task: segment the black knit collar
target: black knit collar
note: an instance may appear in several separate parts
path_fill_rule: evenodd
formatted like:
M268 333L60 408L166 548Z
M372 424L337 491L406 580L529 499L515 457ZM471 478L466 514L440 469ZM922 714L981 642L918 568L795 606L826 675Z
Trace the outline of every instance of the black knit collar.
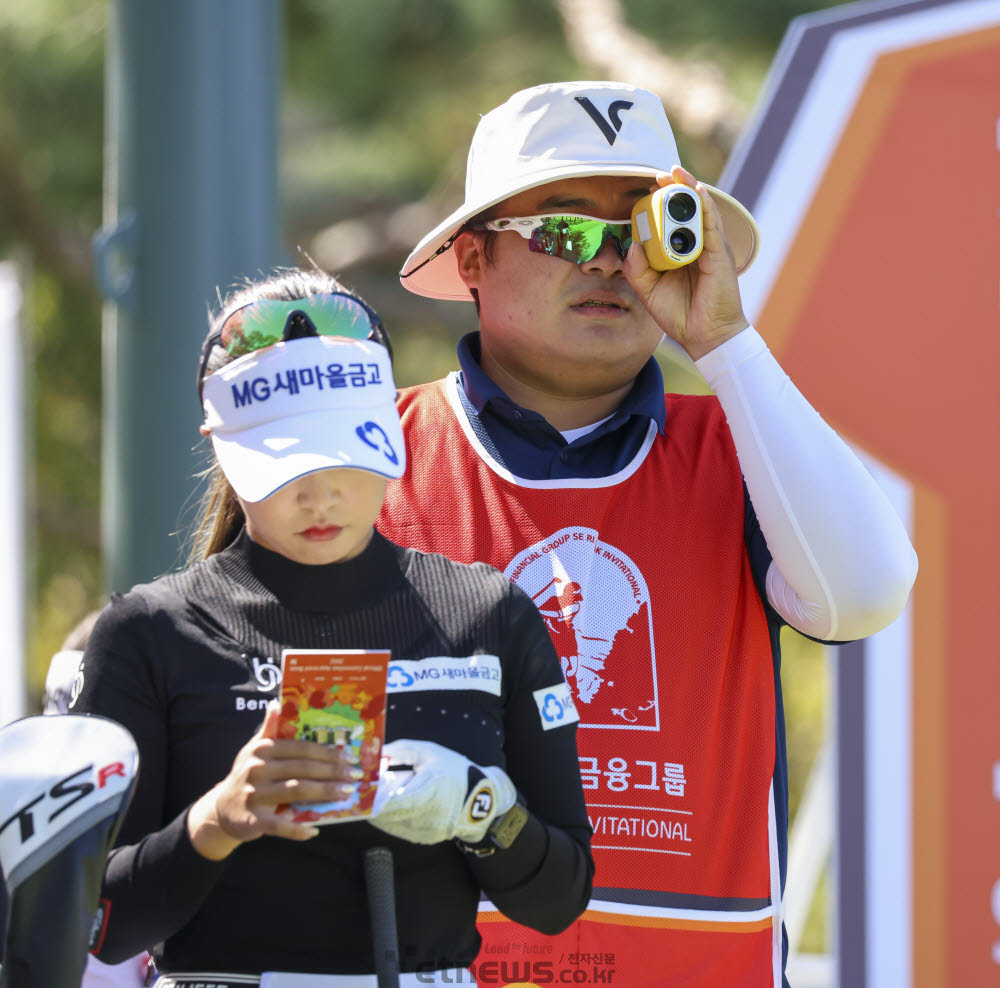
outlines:
M372 540L362 553L347 561L322 565L306 565L295 562L254 542L244 528L229 547L215 557L218 563L229 576L248 589L269 592L284 606L297 611L332 614L343 614L382 599L402 580L403 551L375 530Z

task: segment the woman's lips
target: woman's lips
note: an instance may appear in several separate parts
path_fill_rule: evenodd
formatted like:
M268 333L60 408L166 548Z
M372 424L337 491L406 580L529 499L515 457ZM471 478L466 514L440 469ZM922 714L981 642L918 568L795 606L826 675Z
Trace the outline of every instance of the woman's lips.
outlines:
M299 533L303 537L308 540L318 542L329 541L335 538L342 530L341 526L328 525L323 526L314 526L306 529Z

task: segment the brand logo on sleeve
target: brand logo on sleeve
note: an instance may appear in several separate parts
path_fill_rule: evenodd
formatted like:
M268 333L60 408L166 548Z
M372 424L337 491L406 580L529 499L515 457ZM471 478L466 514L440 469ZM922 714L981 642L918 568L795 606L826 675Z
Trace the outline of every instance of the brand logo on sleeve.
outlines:
M579 717L568 683L562 682L550 687L544 688L534 691L533 695L538 709L542 727L546 731L554 728L568 725L579 721Z

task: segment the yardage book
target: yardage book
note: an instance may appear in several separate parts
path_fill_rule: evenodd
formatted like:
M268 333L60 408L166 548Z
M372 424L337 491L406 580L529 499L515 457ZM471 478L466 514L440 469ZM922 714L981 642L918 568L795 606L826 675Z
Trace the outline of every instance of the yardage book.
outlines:
M370 815L377 787L381 749L384 739L387 673L391 653L387 650L335 650L287 649L282 652L281 711L279 737L301 739L352 749L364 774L354 794L346 800L321 803L295 803L283 808L295 822L308 822L318 825L361 819Z

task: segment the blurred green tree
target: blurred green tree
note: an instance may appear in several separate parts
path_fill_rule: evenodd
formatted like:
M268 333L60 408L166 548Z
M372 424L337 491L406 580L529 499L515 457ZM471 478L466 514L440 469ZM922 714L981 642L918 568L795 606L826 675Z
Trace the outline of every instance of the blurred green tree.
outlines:
M49 656L75 622L100 599L98 519L100 450L100 308L91 280L88 238L100 223L101 207L103 65L105 4L41 0L29 5L6 5L0 13L0 255L13 258L21 268L25 291L22 322L26 360L30 532L27 543L31 559L28 590L29 684L37 698Z

